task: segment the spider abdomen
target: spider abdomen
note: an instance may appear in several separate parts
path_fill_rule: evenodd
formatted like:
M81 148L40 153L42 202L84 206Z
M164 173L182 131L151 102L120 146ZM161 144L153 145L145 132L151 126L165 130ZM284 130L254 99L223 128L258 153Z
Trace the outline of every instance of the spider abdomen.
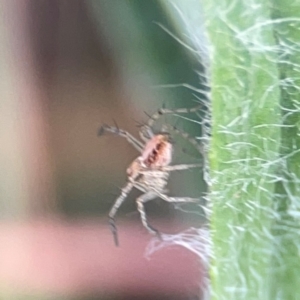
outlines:
M142 161L142 162L146 168L151 168L162 167L166 166L170 164L172 159L172 152L173 148L171 143L169 141L169 136L165 134L160 134L155 136L151 139L148 142L145 146L144 150L141 157Z

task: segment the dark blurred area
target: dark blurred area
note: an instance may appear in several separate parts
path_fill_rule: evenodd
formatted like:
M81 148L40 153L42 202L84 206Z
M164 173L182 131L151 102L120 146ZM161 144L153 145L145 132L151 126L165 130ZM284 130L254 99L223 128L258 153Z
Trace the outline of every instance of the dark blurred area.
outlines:
M124 139L110 135L97 138L97 130L103 124L115 124L138 137L139 125L159 108L195 107L198 93L184 87L162 87L168 84L187 84L203 89L198 72L203 72L201 61L161 27L160 23L180 39L186 38L192 43L195 37L189 36L175 3L185 6L182 14L192 13L201 28L200 4L195 0L169 2L165 1L69 0L1 1L0 51L1 73L0 102L0 163L1 167L0 198L0 299L199 299L201 266L196 255L183 248L169 247L156 253L149 259L145 259L145 248L151 238L142 226L134 200L139 193L133 191L118 213L117 219L121 244L120 248L115 248L107 222L107 215L126 180L126 168L138 154ZM205 221L200 206L187 205L176 207L161 200L148 202L146 208L150 221L163 231L172 233L192 227L199 227ZM173 195L201 197L205 190L201 169L173 175L169 188ZM202 157L177 136L175 140L175 162L200 162ZM201 136L200 118L187 116L195 122L168 116L161 121L174 124L194 137Z

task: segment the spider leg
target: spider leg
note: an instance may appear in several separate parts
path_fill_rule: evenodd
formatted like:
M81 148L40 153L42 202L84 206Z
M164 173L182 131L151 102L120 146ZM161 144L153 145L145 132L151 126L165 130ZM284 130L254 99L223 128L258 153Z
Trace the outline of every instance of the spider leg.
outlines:
M100 136L104 134L105 132L109 132L120 136L125 138L130 144L134 146L134 148L141 152L143 151L144 147L143 143L142 143L128 132L117 127L115 127L104 124L104 125L101 126L98 131L98 136Z
M161 198L161 199L166 201L169 202L184 202L188 203L193 202L197 202L201 199L197 198L187 197L171 197L167 195L152 187L151 190L152 191L157 195L157 197Z
M166 127L169 131L173 131L180 136L185 139L196 148L199 153L204 157L204 151L203 146L199 143L187 133L183 131L178 129L177 127L167 124L166 123Z
M144 203L157 197L156 194L150 191L144 194L137 198L136 203L137 201L137 208L140 214L141 220L143 225L148 231L150 233L157 236L157 237L161 238L160 234L158 230L154 228L148 223L144 206Z
M145 142L148 142L150 138L151 139L154 135L154 133L152 129L152 128L147 125L142 125L144 126L141 126L139 133L140 138Z
M191 108L181 108L173 109L161 108L152 115L149 119L147 123L147 125L151 128L156 120L160 118L162 116L168 114L172 114L185 113L183 114L193 113L199 111L202 107L204 105L200 104L195 107Z
M173 109L161 108L151 115L145 125L141 127L140 133L140 137L145 141L149 140L149 136L153 136L152 128L154 124L154 122L160 118L162 116L167 114L194 113L200 111L204 104L200 104L195 107L191 108L181 108Z
M141 139L144 143L147 143L154 135L154 133L152 129L147 127L146 124L147 123L141 123L137 126L139 129L139 135ZM152 117L149 115L145 112L148 117Z
M114 238L115 244L117 247L119 244L118 239L118 235L117 228L115 222L115 216L117 212L117 211L133 187L133 183L132 182L128 182L123 188L122 187L121 194L117 199L114 204L109 213L109 219L110 229L112 233Z
M203 168L203 164L177 164L179 165L175 165L162 167L158 170L165 172L178 171L183 170L187 170L193 168ZM146 170L144 171L140 171L139 174L146 174L150 171Z
M155 188L151 186L152 187L149 187L144 184L139 182L135 182L134 185L134 187L143 192L147 192L145 195L149 192L155 194L155 197L158 197L168 202L184 202L188 203L193 202L197 202L201 199L197 198L187 197L171 197L167 195ZM153 198L152 198L150 199L155 199Z
M166 171L168 172L172 171L185 170L192 168L202 168L203 166L203 164L180 164L178 165L174 165L170 166L162 167L162 171Z

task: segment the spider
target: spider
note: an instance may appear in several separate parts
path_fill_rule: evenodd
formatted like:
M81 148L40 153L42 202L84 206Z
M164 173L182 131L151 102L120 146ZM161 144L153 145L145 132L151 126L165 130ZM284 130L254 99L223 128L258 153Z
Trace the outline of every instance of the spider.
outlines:
M139 156L131 163L127 169L128 180L126 185L122 188L120 196L116 200L109 213L109 224L114 238L115 246L119 245L117 229L115 222L115 216L119 208L134 187L143 193L136 200L137 206L143 226L148 230L148 232L161 238L159 231L150 225L147 220L144 204L145 203L158 197L168 202L198 202L199 198L183 197L169 197L165 188L168 182L170 172L184 170L195 168L203 167L203 164L185 164L171 165L173 146L171 142L169 133L165 132L154 134L152 128L155 121L161 116L165 114L184 113L191 113L199 111L199 106L198 106L190 109L183 108L172 110L163 108L159 110L151 116L146 124L142 126L139 133L142 141L139 140L126 131L113 126L105 125L101 126L98 132L98 137L107 132L118 135L125 138L139 152ZM193 139L186 133L180 131L174 127L170 126L166 126L180 135L194 145L203 156L202 148L197 141Z

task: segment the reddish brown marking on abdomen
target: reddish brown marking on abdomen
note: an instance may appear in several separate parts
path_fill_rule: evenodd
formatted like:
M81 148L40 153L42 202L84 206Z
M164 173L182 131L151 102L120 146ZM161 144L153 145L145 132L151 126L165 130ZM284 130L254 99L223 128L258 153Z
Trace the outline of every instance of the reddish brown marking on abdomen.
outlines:
M146 167L150 168L161 167L169 165L171 161L172 155L172 146L168 141L168 137L165 135L160 134L153 137L146 145L143 153L142 154L142 160Z

